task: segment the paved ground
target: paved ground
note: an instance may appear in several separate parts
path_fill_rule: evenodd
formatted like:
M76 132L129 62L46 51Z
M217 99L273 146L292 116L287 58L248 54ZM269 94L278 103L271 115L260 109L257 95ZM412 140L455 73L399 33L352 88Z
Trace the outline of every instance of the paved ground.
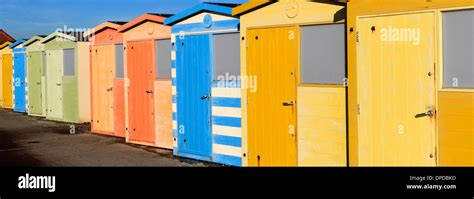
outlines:
M70 166L156 166L175 167L198 166L216 166L210 164L184 159L173 158L171 151L134 145L126 144L123 139L92 134L89 131L89 125L76 125L77 130L76 134L70 134L70 124L49 121L39 118L26 116L26 114L15 113L11 111L0 109L0 166Z

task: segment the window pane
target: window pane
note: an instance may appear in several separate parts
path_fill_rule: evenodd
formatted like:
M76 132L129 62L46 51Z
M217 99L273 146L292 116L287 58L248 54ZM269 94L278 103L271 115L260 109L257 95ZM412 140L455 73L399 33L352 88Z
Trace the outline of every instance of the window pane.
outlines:
M235 77L240 76L240 37L239 33L233 33L231 34L222 34L214 35L214 80L219 80L218 76L225 77Z
M157 40L156 43L156 79L171 78L171 40Z
M67 76L74 76L75 74L75 49L64 49L63 51L64 71L64 75Z
M443 80L443 88L474 88L474 10L469 10L443 12L443 69L444 73Z
M124 76L124 49L122 44L117 44L116 46L115 44L115 48L116 70L116 78L123 78Z
M345 76L345 41L344 24L330 24L328 25L323 25L305 26L301 27L301 81L305 84L343 84Z

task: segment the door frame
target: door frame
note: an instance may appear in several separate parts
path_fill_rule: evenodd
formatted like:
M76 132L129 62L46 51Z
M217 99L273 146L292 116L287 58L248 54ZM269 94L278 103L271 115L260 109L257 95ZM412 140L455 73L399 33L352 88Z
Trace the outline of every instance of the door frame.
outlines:
M433 67L434 77L431 83L433 87L433 104L435 113L434 118L435 124L430 128L433 128L431 141L434 154L434 166L439 166L438 139L438 118L437 114L438 110L438 83L440 75L438 72L439 65L438 61L439 53L439 35L438 26L439 22L438 15L439 9L427 9L425 10L407 11L376 14L364 15L356 16L356 33L357 37L356 46L356 66L360 65L359 62L360 42L358 41L359 37L359 23L361 19L362 19L393 16L397 16L415 14L422 14L429 13L433 14L433 44L431 50L433 54L433 60L434 65ZM357 99L357 104L360 105L361 88L358 84L356 93ZM360 118L360 114L357 114L357 135L361 132ZM357 78L355 81L359 81L358 74L359 70L357 66L356 73L357 71ZM357 140L358 144L361 136L357 136ZM358 146L356 154L359 154L360 150ZM357 164L360 165L360 159Z

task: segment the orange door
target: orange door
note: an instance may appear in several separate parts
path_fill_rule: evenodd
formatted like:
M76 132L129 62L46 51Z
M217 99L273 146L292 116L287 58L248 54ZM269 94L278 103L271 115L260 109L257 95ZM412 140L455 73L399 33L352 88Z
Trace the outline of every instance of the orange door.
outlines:
M132 142L139 142L155 145L154 114L153 98L155 74L154 69L154 41L137 41L137 42L128 42L128 55L127 64L128 68L129 88L128 99L129 97L129 140Z

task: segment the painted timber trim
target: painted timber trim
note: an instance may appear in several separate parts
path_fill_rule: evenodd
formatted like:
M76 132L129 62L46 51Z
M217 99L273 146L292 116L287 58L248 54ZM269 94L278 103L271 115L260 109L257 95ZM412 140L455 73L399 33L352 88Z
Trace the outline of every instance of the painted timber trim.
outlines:
M181 12L171 17L167 18L164 22L164 24L169 26L174 25L190 17L203 12L209 12L213 13L227 16L231 16L232 14L232 9L233 8L214 4L205 3L201 3L191 8Z
M121 26L116 30L121 33L122 33L139 25L148 21L163 24L166 18L165 16L162 16L158 14L145 14L141 16Z
M22 39L20 40L19 40L11 44L10 47L12 49L18 46L19 45L23 44L23 43L26 41Z

